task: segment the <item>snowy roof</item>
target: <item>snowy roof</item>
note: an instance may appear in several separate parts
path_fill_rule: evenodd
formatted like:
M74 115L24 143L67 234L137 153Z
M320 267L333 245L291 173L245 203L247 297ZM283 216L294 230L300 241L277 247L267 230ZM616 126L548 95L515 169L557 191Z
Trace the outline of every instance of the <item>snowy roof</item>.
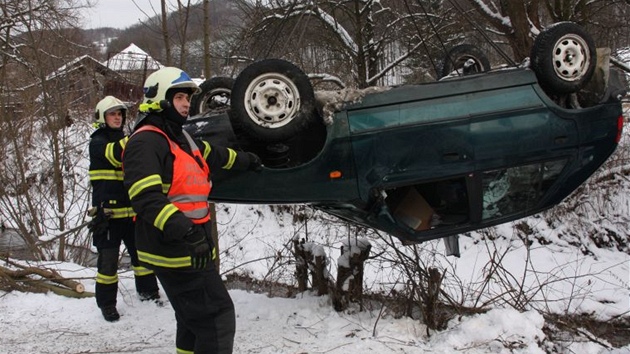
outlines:
M100 65L106 66L100 63L94 58L88 55L83 55L72 60L59 68L47 76L46 79L49 80L56 78L56 77L66 75L70 72L78 69L86 65L94 64L95 70L103 72L107 70L106 68L99 68Z
M104 65L113 70L118 71L152 70L157 70L163 67L163 65L154 59L147 53L133 43L126 48L103 63Z

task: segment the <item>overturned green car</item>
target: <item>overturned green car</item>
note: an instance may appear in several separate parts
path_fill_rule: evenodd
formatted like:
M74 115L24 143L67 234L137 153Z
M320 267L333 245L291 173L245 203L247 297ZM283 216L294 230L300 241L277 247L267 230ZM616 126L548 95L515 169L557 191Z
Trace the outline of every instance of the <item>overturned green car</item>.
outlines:
M261 173L250 172L223 180L220 171L212 171L216 182L210 200L228 203L281 204L305 203L346 220L394 235L404 242L415 243L446 237L522 218L557 205L598 169L614 151L620 139L623 120L620 99L626 91L609 84L588 107L564 107L559 101L583 89L589 82L596 68L596 56L592 40L574 24L562 23L539 35L543 47L534 47L530 66L488 71L482 66L468 75L447 77L433 83L358 91L352 98L340 100L337 93L315 94L306 75L291 63L276 58L255 62L240 72L230 89L229 107L221 112L206 112L190 118L185 128L192 134L219 144L253 151L260 155L265 166ZM476 57L453 59L453 70L464 69Z

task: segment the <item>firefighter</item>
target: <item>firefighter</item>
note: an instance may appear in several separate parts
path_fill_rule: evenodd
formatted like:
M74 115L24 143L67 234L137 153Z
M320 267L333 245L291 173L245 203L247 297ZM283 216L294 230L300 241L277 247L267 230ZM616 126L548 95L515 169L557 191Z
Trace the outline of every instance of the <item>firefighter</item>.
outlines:
M118 265L121 242L124 242L131 260L137 291L141 301L159 301L160 296L156 278L152 271L139 264L135 243L134 213L129 200L128 194L123 185L122 160L122 153L128 139L123 130L126 118L127 108L123 102L112 96L107 96L96 104L94 125L97 129L91 136L89 147L90 160L89 175L92 188L92 202L93 218L88 226L92 232L92 243L98 249L97 272L95 289L96 301L105 320L112 322L118 320L120 316L116 308L118 287Z
M213 243L208 197L212 188L211 171L221 169L231 171L262 170L261 160L254 154L213 145L207 141L192 139L182 127L188 117L191 96L200 91L198 87L183 70L172 67L165 67L148 76L144 85L144 99L140 107L141 112L123 157L124 179L133 208L137 214L136 229L136 241L140 263L155 272L175 312L177 326L176 345L178 353L232 353L235 330L235 316L234 305L213 262L216 257L216 249Z

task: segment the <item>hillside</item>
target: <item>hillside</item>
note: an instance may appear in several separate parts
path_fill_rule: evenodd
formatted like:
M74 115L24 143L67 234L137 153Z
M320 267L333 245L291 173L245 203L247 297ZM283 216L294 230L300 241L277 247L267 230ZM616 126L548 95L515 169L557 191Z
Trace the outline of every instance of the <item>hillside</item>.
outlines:
M156 15L123 30L108 28L100 28L83 31L86 41L98 48L100 59L105 60L133 43L144 50L155 59L162 63L166 62L161 25L161 19ZM181 32L185 21L184 14L180 12L170 13L168 17L168 27L174 61L173 65L179 66L194 75L199 75L203 66L202 50L203 28L203 13L202 4L191 5L185 36L187 43L188 52L184 59L180 55L180 48L185 34ZM212 48L213 66L219 67L227 55L221 48L221 42L238 27L240 12L232 2L214 0L210 2L210 12L209 19ZM180 65L183 61L184 65Z

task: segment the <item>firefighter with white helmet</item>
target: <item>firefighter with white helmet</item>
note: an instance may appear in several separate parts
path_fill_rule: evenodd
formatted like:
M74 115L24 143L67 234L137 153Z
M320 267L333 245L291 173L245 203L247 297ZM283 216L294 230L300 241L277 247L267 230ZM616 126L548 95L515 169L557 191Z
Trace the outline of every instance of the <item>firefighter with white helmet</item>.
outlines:
M98 249L97 272L95 294L97 304L101 310L103 317L108 321L117 321L120 317L116 308L118 289L118 265L120 244L124 243L130 256L135 278L136 288L141 300L159 300L159 294L157 281L153 272L139 264L135 244L134 212L123 184L122 163L122 153L128 139L125 135L124 129L128 108L122 101L113 96L105 96L96 106L94 114L96 131L91 135L89 147L90 159L89 174L92 190L93 219L88 226L92 233L92 243Z
M177 328L176 340L177 352L188 353L232 353L235 325L234 305L213 262L216 257L216 249L213 244L210 209L208 203L208 197L212 190L211 171L220 169L242 173L246 171L258 171L262 168L260 160L255 154L213 145L209 141L193 139L182 127L188 117L191 97L200 89L183 70L172 67L165 67L151 74L146 80L144 86L144 99L139 109L141 113L124 153L124 182L127 187L132 206L138 215L136 225L136 241L140 264L154 271L170 301L176 314Z

